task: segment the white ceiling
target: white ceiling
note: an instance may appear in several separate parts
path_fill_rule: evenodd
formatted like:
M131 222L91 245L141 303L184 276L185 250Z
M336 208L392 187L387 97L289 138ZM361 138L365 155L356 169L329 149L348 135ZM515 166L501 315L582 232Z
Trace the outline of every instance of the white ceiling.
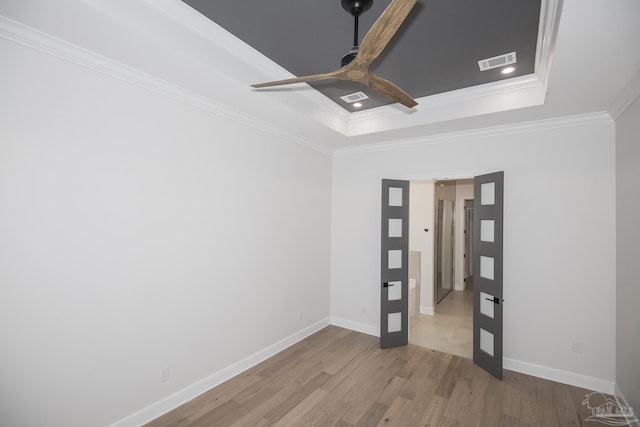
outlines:
M545 52L536 66L536 74L420 99L415 113L391 105L356 113L348 113L310 87L290 89L267 93L251 90L250 83L286 77L285 70L178 0L59 0L52 2L22 0L13 2L0 2L0 37L20 42L180 99L211 111L242 121L326 152L345 151L482 129L545 122L551 125L559 119L579 122L583 118L600 117L607 111L613 118L640 93L640 0L552 0L542 2L547 8L540 49Z

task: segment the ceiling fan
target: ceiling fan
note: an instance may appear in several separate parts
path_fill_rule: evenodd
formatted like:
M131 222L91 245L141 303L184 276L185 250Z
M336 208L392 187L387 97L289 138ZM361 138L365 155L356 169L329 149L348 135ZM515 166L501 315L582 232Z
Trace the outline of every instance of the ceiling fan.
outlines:
M358 82L387 97L409 108L418 105L416 101L399 87L393 83L372 73L369 69L372 62L379 56L403 22L418 0L393 0L373 25L363 40L360 46L358 46L358 16L371 7L373 0L341 0L343 8L353 15L355 20L354 37L354 47L342 59L341 68L331 72L311 75L251 85L255 88L261 88L305 82L312 82L330 79L337 79Z

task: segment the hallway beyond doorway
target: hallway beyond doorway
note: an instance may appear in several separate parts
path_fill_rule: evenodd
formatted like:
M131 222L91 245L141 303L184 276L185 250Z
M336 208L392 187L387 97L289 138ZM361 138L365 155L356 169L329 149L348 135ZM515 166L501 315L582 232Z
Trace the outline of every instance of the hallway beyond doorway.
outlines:
M471 359L473 355L472 341L473 309L473 285L469 282L465 291L453 291L438 305L435 315L417 314L411 318L409 343L423 347Z

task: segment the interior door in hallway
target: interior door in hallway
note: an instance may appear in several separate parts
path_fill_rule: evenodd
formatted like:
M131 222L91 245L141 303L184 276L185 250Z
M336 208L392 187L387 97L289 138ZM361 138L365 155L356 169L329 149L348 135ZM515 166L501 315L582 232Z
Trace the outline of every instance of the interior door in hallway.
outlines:
M497 378L502 380L503 361L503 204L504 172L498 172L474 177L474 230L472 255L473 259L473 296L474 300L473 329L473 358L474 362Z
M381 272L380 289L381 295L380 348L386 348L406 345L408 341L408 263L409 241L409 181L391 180L382 180L381 233Z

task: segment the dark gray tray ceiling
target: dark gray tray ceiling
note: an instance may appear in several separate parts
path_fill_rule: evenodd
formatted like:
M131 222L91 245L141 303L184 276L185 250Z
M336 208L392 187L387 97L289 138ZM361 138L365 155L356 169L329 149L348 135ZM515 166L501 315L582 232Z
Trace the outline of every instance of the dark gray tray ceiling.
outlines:
M466 88L494 81L533 73L541 0L419 0L402 27L372 67L372 71L395 83L415 98ZM326 72L339 68L341 57L351 48L353 39L353 18L343 10L339 0L311 0L305 1L283 0L182 0L296 76ZM318 90L349 111L357 111L338 98L360 90L372 98L366 101L364 109L392 103L385 98L356 83L332 80L311 84ZM477 61L514 51L517 53L516 71L508 76L501 74L499 68L480 72ZM390 1L375 0L373 6L360 19L360 41ZM273 79L288 77L284 75Z

